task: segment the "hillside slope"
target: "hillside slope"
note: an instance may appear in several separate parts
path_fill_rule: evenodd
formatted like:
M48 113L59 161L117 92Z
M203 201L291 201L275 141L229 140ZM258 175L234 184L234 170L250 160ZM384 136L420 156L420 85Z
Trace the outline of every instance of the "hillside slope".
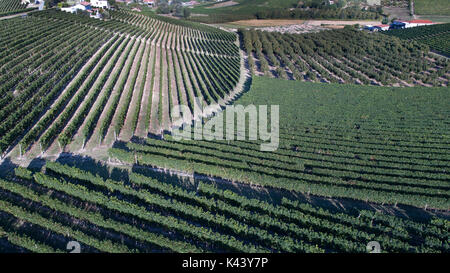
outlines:
M241 78L242 64L235 34L204 25L149 14L145 15L128 11L111 12L112 20L103 21L53 10L32 13L31 18L6 20L0 30L6 35L0 46L6 49L0 57L2 65L0 117L0 148L3 155L9 154L15 157L23 155L31 159L43 153L56 155L65 149L71 151L85 149L108 148L116 139L129 140L133 135L146 136L150 133L157 134L171 128L173 107L179 104L192 108L196 96L208 104L224 103L232 97ZM31 65L32 71L26 65Z

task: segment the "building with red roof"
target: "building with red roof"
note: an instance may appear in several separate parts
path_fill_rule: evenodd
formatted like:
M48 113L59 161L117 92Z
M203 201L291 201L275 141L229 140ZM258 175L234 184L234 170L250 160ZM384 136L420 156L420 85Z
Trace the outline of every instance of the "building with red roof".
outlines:
M432 21L428 20L419 20L401 21L397 20L393 22L390 27L392 29L397 29L410 28L414 27L430 25L434 24Z
M379 31L384 31L389 30L390 26L391 25L384 24L380 24L382 25L378 25L374 26L375 29Z
M429 20L412 20L408 21L405 21L408 23L407 28L409 27L413 27L429 25L433 24L433 22Z
M409 22L409 23L424 24L432 24L433 22L429 20L411 20L407 22Z

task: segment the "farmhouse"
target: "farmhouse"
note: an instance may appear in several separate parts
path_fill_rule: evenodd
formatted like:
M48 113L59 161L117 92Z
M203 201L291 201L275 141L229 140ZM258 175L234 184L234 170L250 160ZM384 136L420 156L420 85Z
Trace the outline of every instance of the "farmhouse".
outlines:
M419 26L432 25L433 23L432 21L428 20L418 20L402 21L396 20L390 25L390 29L397 29L410 28Z
M80 2L79 5L81 5L85 7L85 10L92 10L92 8L91 3L87 2Z
M407 22L409 23L410 27L414 27L421 26L429 25L433 24L433 22L429 20L412 20Z
M374 29L374 26L370 25L365 25L364 28L365 30L374 31L375 27Z
M391 23L390 28L391 29L402 29L407 27L407 22L405 21L395 21Z
M378 25L374 26L374 31L384 31L389 30L390 26L386 24L381 24L383 25Z
M21 0L21 4L24 5L39 5L45 1L41 0L43 1L35 0Z
M63 11L71 13L77 13L79 10L88 12L90 17L93 18L100 19L103 17L99 10L101 8L108 8L110 7L107 1L97 0L92 0L92 2L91 3L87 2L80 2L80 3L70 7L62 8L60 9ZM95 8L92 7L94 6Z
M64 8L60 8L62 9L60 10L71 13L75 13L79 10L83 11L87 11L89 6L89 10L92 8L88 5L77 4L77 5L69 7Z
M89 10L88 11L90 14L90 18L94 18L99 19L103 18L102 14L100 13L98 8L93 8L95 9Z
M187 2L183 2L182 5L184 7L188 7L193 6L197 4L197 1L191 1Z
M153 0L144 0L143 3L150 7L154 7L155 5L155 1Z
M110 5L109 7L108 1L104 0L91 0L91 5L94 7L106 9L104 8L110 8Z

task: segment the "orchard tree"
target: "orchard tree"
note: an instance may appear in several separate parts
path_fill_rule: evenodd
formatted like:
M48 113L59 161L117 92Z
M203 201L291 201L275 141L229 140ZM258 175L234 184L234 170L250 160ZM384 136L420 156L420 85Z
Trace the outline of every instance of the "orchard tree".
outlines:
M191 10L188 8L184 8L183 11L183 17L186 19L190 17L191 15Z
M167 0L159 0L157 5L158 7L156 11L157 13L162 14L169 14L170 12L170 7Z

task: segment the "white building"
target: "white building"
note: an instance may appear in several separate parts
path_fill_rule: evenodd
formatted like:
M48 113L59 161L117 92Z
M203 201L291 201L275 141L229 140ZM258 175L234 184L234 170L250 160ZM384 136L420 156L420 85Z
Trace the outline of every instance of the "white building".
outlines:
M90 14L90 18L101 19L103 18L102 14L100 13L98 9L94 9L92 10L88 10L88 11Z
M367 4L373 6L373 5L377 5L377 6L381 5L381 0L367 0Z
M183 2L182 5L184 7L189 7L193 6L197 4L197 1L191 1L187 2Z
M86 7L85 6L81 4L77 4L77 5L69 7L63 8L61 8L61 10L67 12L72 13L76 13L78 9L79 10L86 11Z
M153 0L144 0L143 3L150 7L154 7L155 5L155 1Z
M111 7L109 6L108 1L102 0L91 0L90 4L94 7L100 8L107 9Z
M377 31L385 31L389 30L390 26L391 25L383 24L382 25L378 25L374 26L374 30Z
M411 20L406 22L410 23L408 24L410 25L406 27L414 27L421 26L432 25L433 23L432 21L428 20Z
M411 28L421 26L432 25L433 23L432 21L428 20L415 20L405 21L401 21L395 20L391 25L391 29L396 29Z

